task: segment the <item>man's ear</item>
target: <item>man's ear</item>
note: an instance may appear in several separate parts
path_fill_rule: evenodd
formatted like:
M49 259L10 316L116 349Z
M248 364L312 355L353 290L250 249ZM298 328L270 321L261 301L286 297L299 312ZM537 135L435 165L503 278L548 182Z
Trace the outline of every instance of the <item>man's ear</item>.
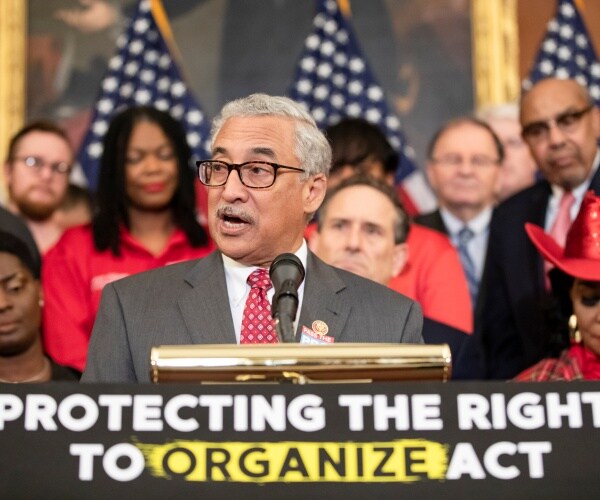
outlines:
M304 182L303 189L304 212L307 214L311 214L317 211L325 196L327 188L327 177L321 173L313 176Z
M431 162L427 161L425 167L425 174L427 178L429 184L434 191L436 191L437 183L436 184L435 172L434 174L433 170L435 167Z
M591 110L591 114L593 126L593 130L595 131L596 139L600 139L600 109L596 106L594 106Z
M405 266L408 260L409 250L407 242L395 245L392 263L392 277L394 277L401 273Z
M394 187L395 181L395 173L393 172L389 172L384 175L384 181L390 186Z

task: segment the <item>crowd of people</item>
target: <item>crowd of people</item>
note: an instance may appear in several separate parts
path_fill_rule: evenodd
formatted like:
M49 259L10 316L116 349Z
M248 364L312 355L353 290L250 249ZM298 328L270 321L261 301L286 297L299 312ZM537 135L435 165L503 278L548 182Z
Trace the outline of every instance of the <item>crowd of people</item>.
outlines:
M297 342L325 343L338 342L446 343L451 347L454 379L574 380L600 378L600 185L599 162L600 113L584 87L574 80L549 78L534 85L516 105L481 110L476 116L461 116L441 125L429 142L425 172L439 202L437 211L409 217L393 184L398 155L378 127L361 118L346 118L321 132L305 109L287 98L256 94L227 103L212 123L210 157L193 163L183 127L167 113L148 106L127 108L115 116L105 134L97 192L92 194L68 182L76 157L65 133L53 123L34 122L19 130L10 143L4 167L9 199L0 212L0 382L38 382L63 379L90 381L148 381L150 347L162 344L262 343L278 341L271 312L274 292L267 268L280 253L294 253L307 271L298 291L298 314L294 323ZM200 218L197 191L205 189L208 208Z

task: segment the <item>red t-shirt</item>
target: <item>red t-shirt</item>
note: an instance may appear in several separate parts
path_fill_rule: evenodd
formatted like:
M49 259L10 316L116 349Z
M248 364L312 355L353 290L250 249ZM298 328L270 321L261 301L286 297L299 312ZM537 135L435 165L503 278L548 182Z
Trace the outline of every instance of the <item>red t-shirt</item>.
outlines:
M45 350L56 362L84 371L89 340L98 308L103 287L108 283L127 276L178 262L206 256L214 248L213 244L203 247L191 247L182 229L176 229L171 236L165 249L157 256L153 255L131 236L125 228L121 228L121 256L116 256L109 250L98 252L94 246L91 225L69 228L54 247L43 258L42 276L45 304L43 312L43 337Z
M411 224L407 241L409 254L407 263L401 273L390 281L389 287L415 300L421 304L424 316L446 324L468 333L473 333L473 311L467 283L456 249L445 235L417 224Z

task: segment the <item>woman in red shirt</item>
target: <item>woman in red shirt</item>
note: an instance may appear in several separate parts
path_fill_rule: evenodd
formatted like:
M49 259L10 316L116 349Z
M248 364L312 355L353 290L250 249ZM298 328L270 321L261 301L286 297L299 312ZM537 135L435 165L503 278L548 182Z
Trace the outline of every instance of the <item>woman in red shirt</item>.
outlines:
M68 229L54 248L44 257L42 280L46 301L44 312L44 345L49 355L58 362L83 371L91 332L104 285L122 277L181 261L205 256L213 248L206 233L198 223L195 214L194 176L190 166L191 153L182 126L168 114L151 107L135 107L123 111L113 119L105 136L94 215L91 224Z

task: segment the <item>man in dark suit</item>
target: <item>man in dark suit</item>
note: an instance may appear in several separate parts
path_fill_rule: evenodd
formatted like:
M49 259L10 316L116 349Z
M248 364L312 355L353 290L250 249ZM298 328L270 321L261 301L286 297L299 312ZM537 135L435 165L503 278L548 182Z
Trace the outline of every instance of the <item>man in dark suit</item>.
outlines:
M304 263L307 276L299 288L299 317L296 323L296 342L314 334L310 326L317 324L321 333L326 325L328 342L421 342L422 315L419 305L383 286L327 265L308 251L303 235L306 225L323 200L331 158L331 148L311 117L297 104L286 98L256 94L227 104L214 121L211 144L213 159L198 162L199 179L208 186L209 230L219 250L205 259L174 265L114 282L105 287L92 334L84 381L148 381L150 348L159 344L245 343L248 339L248 305L254 298L249 280L258 275L281 253L292 252Z
M327 263L352 272L381 284L388 285L391 279L398 274L407 263L407 257L410 252L419 252L420 248L411 248L407 242L407 234L409 230L408 217L393 188L382 181L369 176L356 175L345 179L329 191L318 212L318 228L309 243L311 249ZM470 335L449 325L424 316L422 337L427 344L447 343L452 351L453 378L467 378L470 374L470 361L463 356L464 347Z
M586 191L590 189L600 194L599 156L597 142L600 132L600 114L586 90L573 80L546 79L539 82L522 98L520 116L523 136L546 180L520 192L497 207L491 221L487 260L482 286L478 315L481 328L475 328L483 349L483 374L490 378L511 378L552 352L552 346L544 325L543 307L547 301L549 285L546 279L542 260L525 233L524 224L530 222L545 227L546 231L552 232L560 215L563 197L573 198L569 207L565 205L565 215L574 219Z
M501 164L504 158L504 149L499 139L487 123L473 117L459 117L445 124L436 132L429 145L426 170L429 181L437 195L440 208L434 212L415 217L415 222L448 235L458 252L469 287L473 308L475 308L487 250L490 220L500 182Z

